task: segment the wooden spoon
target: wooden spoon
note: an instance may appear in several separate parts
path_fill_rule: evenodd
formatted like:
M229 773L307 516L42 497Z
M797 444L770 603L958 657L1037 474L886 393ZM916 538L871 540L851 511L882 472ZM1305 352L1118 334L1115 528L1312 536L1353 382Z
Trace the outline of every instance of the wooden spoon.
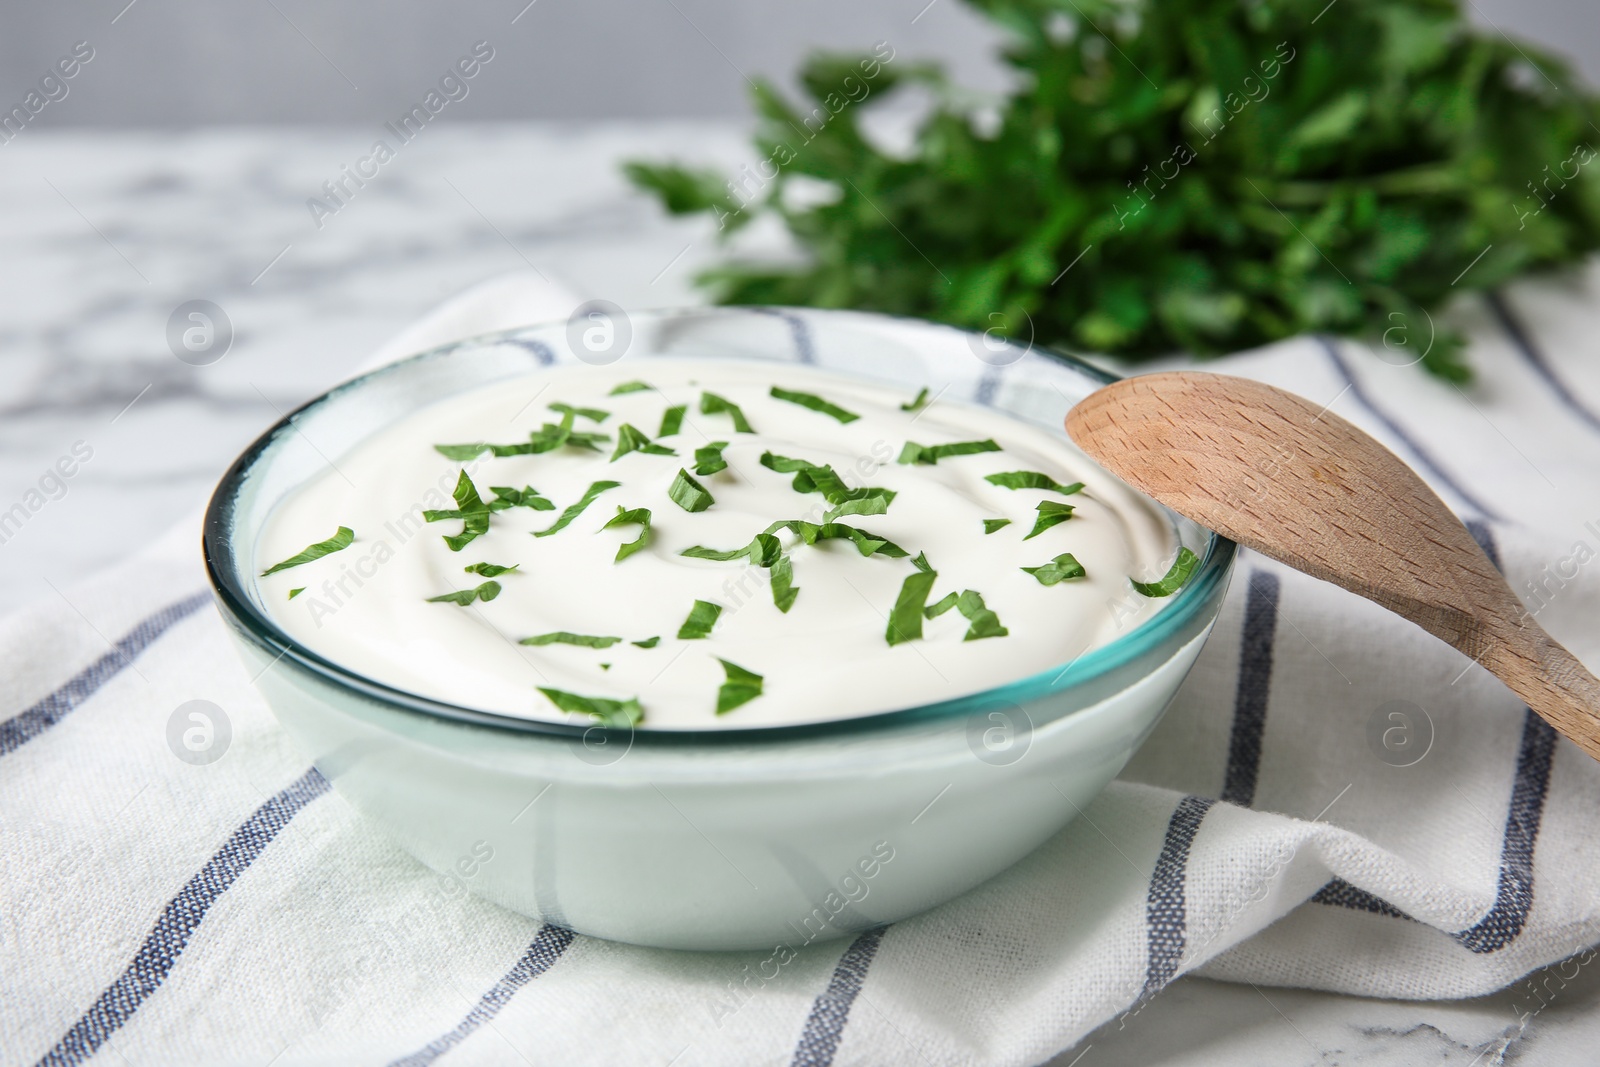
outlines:
M1090 395L1067 414L1066 429L1074 441L1104 467L1161 503L1257 552L1365 597L1414 622L1486 667L1563 735L1600 760L1600 682L1537 624L1459 520L1407 465L1362 430L1296 395L1254 381L1207 373L1172 371L1122 380Z

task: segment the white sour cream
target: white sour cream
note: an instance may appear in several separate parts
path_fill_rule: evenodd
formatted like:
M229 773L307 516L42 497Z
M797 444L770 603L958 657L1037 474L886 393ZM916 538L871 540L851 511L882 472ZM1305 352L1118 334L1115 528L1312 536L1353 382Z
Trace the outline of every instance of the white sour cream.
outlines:
M257 573L348 526L356 536L350 547L257 580L274 621L305 647L368 678L441 701L526 718L590 722L558 710L539 688L641 703L647 728L749 727L850 717L961 697L1059 666L1135 627L1165 603L1134 593L1128 578L1150 581L1164 574L1178 547L1171 523L1153 505L1096 467L1065 440L991 410L937 400L918 414L901 410L908 393L799 366L663 359L604 368L566 366L469 392L418 411L375 435L282 502L256 544ZM956 591L977 590L1009 634L964 641L970 622L954 609L923 623L923 638L892 645L885 639L888 617L913 566L909 558L865 557L846 539L807 545L781 531L799 594L787 614L775 607L767 571L744 560L717 562L680 555L691 546L738 549L777 520L822 521L827 503L758 461L765 451L831 466L850 487L880 486L898 493L885 514L838 519L926 557L938 573L928 604ZM575 430L608 434L598 453L567 447L547 453L450 461L433 445L469 442L518 443L559 415L545 406L556 402L610 412L602 423L577 417ZM462 532L462 520L423 522L424 509L453 509L451 492L464 468L486 502L493 486L537 489L556 510L496 510L487 533L453 552L442 538ZM668 496L680 467L693 475L694 451L723 440L727 470L695 479L715 498L711 508L690 514ZM666 408L688 405L680 432L658 439L677 456L631 452L611 462L619 427L627 422L655 441ZM714 712L725 673L719 657L763 677L763 694L720 717ZM993 438L1003 451L947 457L931 465L896 462L908 439L927 446ZM427 599L490 580L463 568L482 562L518 568L493 578L503 589L493 601L461 606ZM1018 470L1043 472L1062 484L1086 483L1076 494L994 486L984 476ZM617 547L640 536L637 524L602 530L619 508L651 510L651 542L617 562ZM1070 551L1088 575L1046 587L1025 571ZM860 417L850 423L768 395L773 386L818 395ZM535 538L600 479L619 482L558 534ZM519 644L520 639L557 631L623 638L608 648ZM696 599L723 607L709 638L676 637ZM756 433L736 433L730 415L699 412L704 390L738 404ZM1043 499L1074 505L1073 517L1026 540ZM611 396L614 386L641 377L653 388ZM987 534L984 519L1012 522Z

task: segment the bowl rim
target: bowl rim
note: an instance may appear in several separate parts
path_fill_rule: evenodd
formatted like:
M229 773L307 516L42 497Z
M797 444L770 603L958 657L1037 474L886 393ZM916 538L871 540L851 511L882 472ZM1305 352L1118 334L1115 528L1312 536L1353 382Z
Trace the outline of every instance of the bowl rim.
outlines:
M448 356L453 351L559 324L539 322L458 339L373 368L328 389L283 415L262 433L234 460L217 484L203 514L202 545L206 574L214 595L229 620L265 652L277 651L268 671L285 658L328 683L393 708L441 720L591 744L603 737L625 738L628 744L681 745L765 744L882 731L934 721L958 720L1083 686L1150 651L1191 623L1229 576L1238 546L1223 535L1202 526L1207 538L1196 572L1162 609L1129 632L1063 663L1019 679L963 696L845 718L744 727L688 728L617 727L526 718L449 703L388 685L325 658L295 641L255 605L225 562L233 559L227 517L245 477L265 450L303 413L380 376L395 373L408 365ZM981 336L947 323L855 309L828 309L767 305L645 308L629 313L638 316L750 311L875 318ZM1107 386L1121 378L1069 353L1030 343L1026 349Z

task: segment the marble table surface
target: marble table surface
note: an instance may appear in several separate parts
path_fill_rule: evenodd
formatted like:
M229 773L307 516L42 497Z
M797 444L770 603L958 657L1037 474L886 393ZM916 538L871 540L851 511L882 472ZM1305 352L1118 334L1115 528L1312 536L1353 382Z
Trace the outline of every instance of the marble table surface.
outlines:
M0 454L0 512L23 499L75 444L93 455L18 528L0 531L0 610L48 597L192 516L233 456L277 417L343 377L384 340L444 298L486 277L531 266L581 295L635 308L695 302L690 276L716 256L712 232L700 221L668 219L617 177L619 160L678 156L735 166L745 160L742 132L732 124L652 123L430 127L332 215L314 219L305 202L369 148L379 131L361 128L206 130L186 133L33 131L0 149ZM1180 978L1122 1027L1115 1020L1051 1062L1053 1067L1131 1065L1592 1063L1600 1035L1600 974L1567 964L1493 996L1452 1003L1407 1003ZM176 358L167 340L169 316L191 299L213 301L231 321L235 340L223 358L200 367ZM781 234L756 234L756 240L781 248Z

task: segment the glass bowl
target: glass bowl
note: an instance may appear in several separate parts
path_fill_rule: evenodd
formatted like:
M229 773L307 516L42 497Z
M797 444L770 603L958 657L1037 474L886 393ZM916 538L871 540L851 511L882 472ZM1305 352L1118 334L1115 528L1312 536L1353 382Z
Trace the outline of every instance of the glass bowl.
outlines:
M1160 611L1106 645L1044 672L959 699L822 723L705 730L618 729L514 718L425 698L356 674L293 642L267 615L252 575L255 542L269 513L287 495L388 423L447 396L558 364L690 356L807 364L997 409L1060 434L1068 408L1113 377L1076 360L940 325L849 311L765 308L701 308L636 313L613 321L598 353L566 322L468 339L403 360L343 384L286 417L251 446L226 473L207 508L203 541L208 571L221 611L270 708L342 796L422 862L471 891L513 910L594 936L650 946L711 950L795 947L900 920L944 902L1001 872L1060 830L1117 774L1162 715L1214 624L1233 564L1233 543L1174 514L1176 536L1202 560L1191 580Z

